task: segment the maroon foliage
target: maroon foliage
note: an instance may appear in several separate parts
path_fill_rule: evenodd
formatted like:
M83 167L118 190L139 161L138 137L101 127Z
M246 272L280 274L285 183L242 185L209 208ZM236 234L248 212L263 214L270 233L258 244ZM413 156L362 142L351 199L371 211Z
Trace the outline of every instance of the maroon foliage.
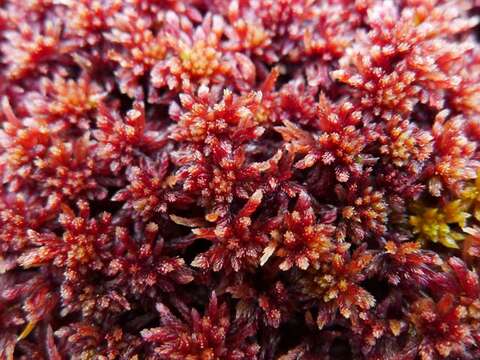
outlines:
M480 91L479 0L0 0L0 360L26 359L278 360L357 359L390 360L480 359Z

